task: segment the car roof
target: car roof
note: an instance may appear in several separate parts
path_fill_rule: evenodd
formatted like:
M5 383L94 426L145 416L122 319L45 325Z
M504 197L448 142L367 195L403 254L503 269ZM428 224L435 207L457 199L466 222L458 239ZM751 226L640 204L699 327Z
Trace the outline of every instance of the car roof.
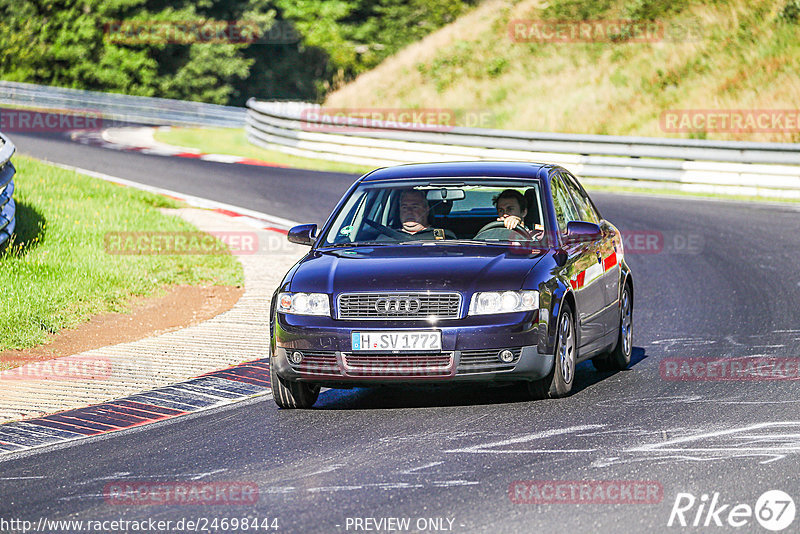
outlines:
M551 164L524 162L496 161L466 161L464 162L418 163L400 165L378 169L369 173L362 178L361 182L376 182L401 179L467 177L505 177L538 178L547 177L548 171L558 167Z

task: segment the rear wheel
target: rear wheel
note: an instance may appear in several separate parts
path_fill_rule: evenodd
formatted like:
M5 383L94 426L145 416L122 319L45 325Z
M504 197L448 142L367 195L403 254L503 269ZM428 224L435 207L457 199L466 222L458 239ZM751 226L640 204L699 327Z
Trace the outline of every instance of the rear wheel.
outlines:
M274 401L280 408L298 408L303 409L312 407L318 398L320 390L319 386L283 379L275 373L273 364L270 360L270 379Z
M531 396L538 399L545 398L554 398L567 396L571 392L575 373L576 361L576 339L572 311L568 304L564 303L559 316L553 368L547 377L540 380L529 383L528 388Z
M597 370L605 371L610 370L623 370L627 368L630 363L632 350L632 309L633 307L630 287L626 284L624 288L620 303L620 322L618 338L616 346L614 350L600 357L592 359L593 364Z

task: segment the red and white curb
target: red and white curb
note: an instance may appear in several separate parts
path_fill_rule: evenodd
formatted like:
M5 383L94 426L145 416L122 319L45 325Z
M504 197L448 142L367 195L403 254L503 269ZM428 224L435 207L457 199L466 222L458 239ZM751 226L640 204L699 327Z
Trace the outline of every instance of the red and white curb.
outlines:
M0 425L0 462L17 457L20 453L82 439L121 431L193 413L211 410L242 401L255 396L271 397L268 359L262 359L206 374L190 380L88 407L69 410L46 416Z
M155 127L132 127L128 128L113 128L105 130L75 130L69 133L71 139L82 144L117 150L169 157L177 157L222 163L228 163L272 167L287 168L289 166L252 158L223 154L204 153L194 149L165 144L154 140L153 133L158 129Z

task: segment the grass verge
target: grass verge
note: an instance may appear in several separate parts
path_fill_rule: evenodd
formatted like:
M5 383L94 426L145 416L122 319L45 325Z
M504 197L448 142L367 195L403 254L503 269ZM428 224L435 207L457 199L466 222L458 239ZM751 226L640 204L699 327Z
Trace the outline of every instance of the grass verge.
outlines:
M230 128L182 128L172 127L156 129L155 139L160 142L183 147L194 148L206 153L224 154L257 159L296 168L321 171L338 172L354 174L363 174L373 169L372 167L293 156L276 150L268 150L252 144L248 141L244 129Z
M243 285L242 267L232 255L112 255L105 252L105 235L109 232L145 231L164 232L197 231L192 225L176 217L163 214L158 208L179 207L179 203L161 196L116 185L52 166L28 157L15 156L13 160L17 168L15 198L17 205L17 228L12 241L0 254L0 303L0 350L26 348L45 342L49 334L74 326L99 313L125 311L132 297L164 294L163 287L180 284Z

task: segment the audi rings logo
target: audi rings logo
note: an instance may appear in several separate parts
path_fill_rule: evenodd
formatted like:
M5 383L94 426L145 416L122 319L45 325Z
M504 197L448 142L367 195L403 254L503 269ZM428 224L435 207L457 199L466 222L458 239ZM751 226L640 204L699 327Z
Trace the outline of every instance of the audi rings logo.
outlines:
M375 309L380 313L407 313L412 314L418 312L421 307L421 303L420 299L416 298L388 297L380 297L375 304Z

